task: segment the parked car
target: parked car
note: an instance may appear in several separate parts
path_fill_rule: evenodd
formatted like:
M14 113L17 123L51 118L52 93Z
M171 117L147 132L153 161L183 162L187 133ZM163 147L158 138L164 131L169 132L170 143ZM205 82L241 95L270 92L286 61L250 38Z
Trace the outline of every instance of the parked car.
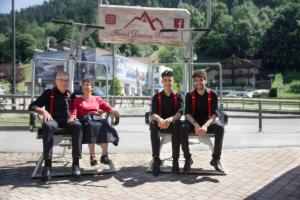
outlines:
M5 93L5 91L2 85L0 85L0 95L4 95Z
M232 91L228 91L228 93L224 96L229 97L238 97L239 98L244 97L248 97L247 92L246 91L242 91L230 90Z

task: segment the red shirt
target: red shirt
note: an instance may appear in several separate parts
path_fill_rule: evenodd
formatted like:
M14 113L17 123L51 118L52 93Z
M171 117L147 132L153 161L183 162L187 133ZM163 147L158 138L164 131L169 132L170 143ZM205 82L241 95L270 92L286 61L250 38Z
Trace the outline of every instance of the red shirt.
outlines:
M73 102L71 114L71 118L78 118L88 114L94 114L99 115L99 111L100 109L106 112L110 112L111 108L111 106L101 98L97 96L92 96L91 98L85 99L81 97L76 98Z

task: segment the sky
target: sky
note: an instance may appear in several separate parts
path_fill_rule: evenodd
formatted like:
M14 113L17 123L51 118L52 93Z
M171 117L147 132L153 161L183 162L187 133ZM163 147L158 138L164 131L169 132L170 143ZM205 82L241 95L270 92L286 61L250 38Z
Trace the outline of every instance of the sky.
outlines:
M22 8L26 8L34 5L38 5L42 4L45 0L15 0L15 10L19 11ZM12 0L0 0L0 13L10 13L11 11Z

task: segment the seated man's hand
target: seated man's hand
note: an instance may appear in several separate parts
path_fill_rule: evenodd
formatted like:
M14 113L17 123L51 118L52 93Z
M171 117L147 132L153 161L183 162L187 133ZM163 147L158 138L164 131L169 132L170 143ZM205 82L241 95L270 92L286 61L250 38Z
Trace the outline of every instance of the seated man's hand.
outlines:
M120 117L120 115L118 111L114 108L111 108L110 113L115 117Z
M199 129L200 135L205 135L207 132L207 127L205 126L203 126Z
M171 123L174 121L173 118L174 117L170 117L166 119L165 120Z
M195 135L200 135L200 130L201 128L198 124L194 126L194 129Z
M169 128L169 127L171 123L171 121L167 119L163 121L163 129L165 129Z
M168 120L160 118L158 121L158 127L161 129L167 129L170 125L171 121L170 123Z
M74 121L75 119L71 117L70 117L67 122L67 124L68 124Z
M44 110L42 114L43 114L43 120L44 122L53 120L53 119L49 112L45 110Z
M161 117L157 122L158 123L158 127L161 129L162 129L164 125L163 126L164 121Z

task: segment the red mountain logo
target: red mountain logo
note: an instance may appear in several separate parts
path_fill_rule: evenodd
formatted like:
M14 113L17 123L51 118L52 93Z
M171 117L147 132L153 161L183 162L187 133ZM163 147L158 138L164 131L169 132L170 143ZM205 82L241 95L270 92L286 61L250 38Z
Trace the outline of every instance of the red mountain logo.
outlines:
M123 28L127 28L130 24L137 22L139 22L148 23L152 30L155 31L158 29L164 29L163 22L158 18L157 17L152 20L150 18L147 12L146 11L139 17L135 17ZM156 21L157 23L158 21L158 25L160 25L160 27L156 27L155 25L157 24Z

